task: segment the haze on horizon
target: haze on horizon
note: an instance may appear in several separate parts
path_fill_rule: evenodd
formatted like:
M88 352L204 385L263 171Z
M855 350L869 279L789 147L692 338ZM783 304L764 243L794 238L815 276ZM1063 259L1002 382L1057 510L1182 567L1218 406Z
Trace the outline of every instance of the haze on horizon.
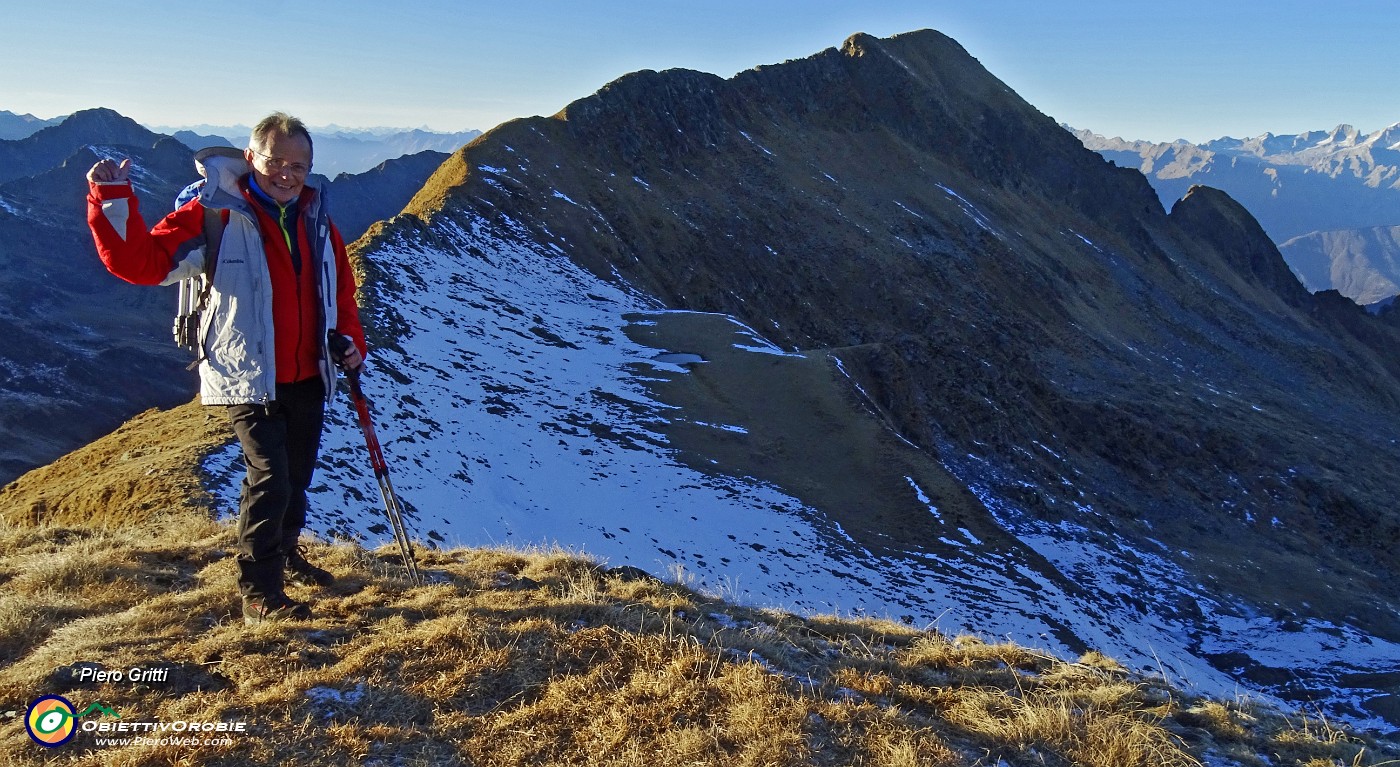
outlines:
M1400 80L1400 58L1394 55L1390 31L1400 27L1400 5L1386 0L1344 0L1324 5L1300 0L1180 1L1169 7L1095 0L988 0L974 5L952 0L880 0L854 5L827 0L705 1L641 5L612 0L570 5L528 0L506 6L475 1L406 0L391 8L367 2L256 0L237 9L160 0L130 6L79 1L15 6L4 13L13 32L0 54L0 109L47 118L104 106L152 126L246 125L275 108L294 113L316 126L425 128L445 132L488 129L515 117L552 114L630 71L684 67L728 77L749 68L812 55L860 31L883 37L923 28L934 28L956 39L990 71L1037 108L1061 122L1108 136L1159 141L1299 133L1349 123L1367 134L1400 121L1389 84ZM265 62L265 71L248 71L249 60Z

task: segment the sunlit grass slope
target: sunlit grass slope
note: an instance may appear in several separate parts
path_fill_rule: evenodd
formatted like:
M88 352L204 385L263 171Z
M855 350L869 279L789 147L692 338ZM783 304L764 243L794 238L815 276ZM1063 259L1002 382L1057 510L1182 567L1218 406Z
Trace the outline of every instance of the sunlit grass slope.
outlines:
M1097 653L1068 663L1013 644L921 630L893 622L794 615L743 608L687 588L683 572L664 582L636 571L616 571L566 552L469 549L419 552L431 583L411 587L393 555L341 544L315 546L310 556L336 573L338 583L324 592L294 588L294 596L316 600L312 622L246 627L238 616L230 524L210 518L195 469L200 453L220 443L221 426L188 407L144 414L113 435L0 491L0 764L140 765L378 764L383 765L1061 765L1357 765L1385 763L1375 744L1316 719L1283 716L1239 701L1193 700L1155 680L1133 676ZM22 720L29 702L45 694L61 694L80 707L99 701L129 721L243 721L248 729L221 744L97 746L95 734L81 731L67 744L49 751L29 741ZM140 683L77 681L83 667L109 670L164 668L164 680Z

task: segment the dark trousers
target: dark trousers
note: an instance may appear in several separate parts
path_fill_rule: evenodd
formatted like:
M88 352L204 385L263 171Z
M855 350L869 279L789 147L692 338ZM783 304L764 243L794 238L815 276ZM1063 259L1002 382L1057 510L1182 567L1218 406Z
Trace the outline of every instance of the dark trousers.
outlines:
M275 595L283 592L285 554L294 547L306 520L307 503L306 492L311 483L319 449L324 416L324 385L319 377L291 384L277 384L275 400L266 405L229 405L228 414L241 446L247 470L241 488L237 536L240 593L248 597Z

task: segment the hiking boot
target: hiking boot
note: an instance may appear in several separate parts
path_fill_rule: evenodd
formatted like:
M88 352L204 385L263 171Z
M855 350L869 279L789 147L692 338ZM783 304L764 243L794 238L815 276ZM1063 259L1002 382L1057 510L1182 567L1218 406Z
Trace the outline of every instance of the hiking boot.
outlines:
M307 561L302 553L302 547L297 546L287 552L285 571L288 580L303 585L310 586L329 587L334 581L334 575L326 570L316 566Z
M256 624L268 621L309 620L312 616L309 604L292 600L283 594L273 594L275 595L243 597L243 615L246 624Z

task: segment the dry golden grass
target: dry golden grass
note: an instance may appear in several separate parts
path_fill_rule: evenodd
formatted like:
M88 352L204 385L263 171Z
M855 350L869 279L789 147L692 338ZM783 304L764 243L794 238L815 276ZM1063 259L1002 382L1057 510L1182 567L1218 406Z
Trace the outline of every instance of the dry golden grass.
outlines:
M613 573L566 551L467 550L422 552L431 584L412 588L401 576L393 555L343 544L314 546L310 556L338 576L331 590L293 592L315 600L315 620L248 628L240 619L230 525L210 520L194 467L223 438L223 425L188 407L144 414L122 431L0 490L0 764L39 764L52 757L78 764L128 766L308 764L445 765L638 765L863 765L893 767L973 765L1119 767L1221 763L1248 765L1372 765L1396 757L1323 720L1283 716L1236 703L1190 700L1094 652L1071 664L1009 643L946 636L880 620L803 617L730 605L677 584ZM42 694L62 694L80 708L100 700L130 721L242 721L250 731L218 745L98 745L90 732L51 753L30 742L21 721L29 702ZM74 682L76 663L112 670L159 666L171 674L165 683Z
M223 415L217 408L204 408L194 402L165 411L151 409L135 417L110 434L12 482L0 492L0 520L27 525L61 524L86 527L125 526L172 511L198 509L204 505L204 491L196 465L214 448L231 440L231 432Z
M61 751L75 763L111 765L253 764L612 765L1083 765L1087 767L1201 765L1205 748L1243 764L1369 764L1352 735L1313 719L1283 723L1272 731L1242 707L1207 701L1184 703L1101 657L1068 663L1010 644L917 631L892 622L797 616L742 608L655 579L627 579L567 553L476 550L424 552L422 564L434 582L416 589L400 578L391 555L340 544L314 547L310 555L337 574L336 586L315 596L317 617L309 622L247 627L238 619L230 529L193 512L173 512L125 527L0 524L0 570L7 588L0 600L0 709L21 712L39 694L64 694L80 707L101 700L130 721L241 720L251 731L219 746L96 746L91 733L81 733ZM167 684L73 684L60 671L85 662L113 670L162 663L173 670ZM0 763L41 763L49 754L27 740L18 716L0 721Z

